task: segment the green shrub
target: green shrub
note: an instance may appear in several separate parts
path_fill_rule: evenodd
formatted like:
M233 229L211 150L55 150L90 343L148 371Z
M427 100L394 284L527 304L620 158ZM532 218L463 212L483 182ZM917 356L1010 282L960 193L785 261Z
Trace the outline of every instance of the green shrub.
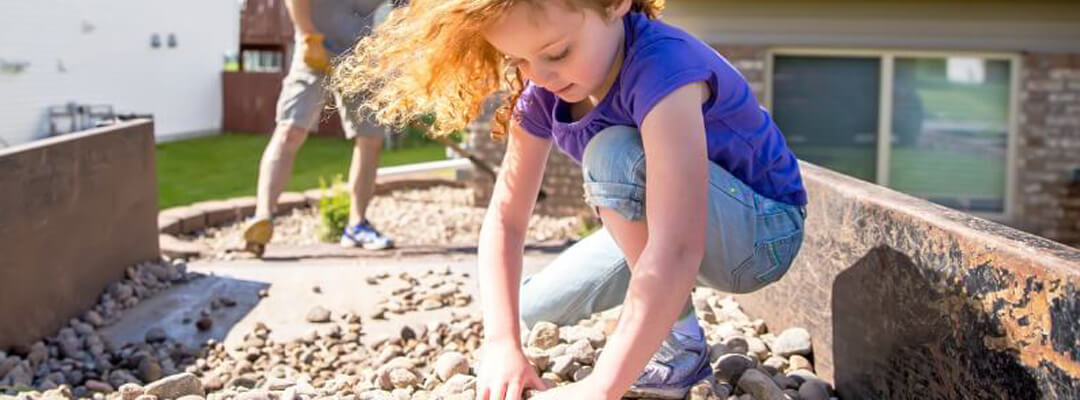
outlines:
M340 173L334 179L332 185L328 186L324 178L320 177L320 188L324 194L318 203L318 212L320 216L321 226L320 238L325 241L334 242L339 240L348 223L351 203L349 191Z
M578 229L577 231L578 237L583 239L598 230L603 228L602 221L595 214L589 213L583 213L578 216L579 220Z

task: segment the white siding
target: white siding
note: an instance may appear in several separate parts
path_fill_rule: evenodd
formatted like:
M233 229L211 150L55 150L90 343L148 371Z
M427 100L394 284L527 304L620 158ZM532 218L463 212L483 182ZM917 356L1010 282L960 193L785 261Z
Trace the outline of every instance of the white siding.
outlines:
M0 0L0 63L30 63L22 72L0 71L0 139L12 145L44 137L48 134L47 106L70 102L112 105L118 113L149 113L154 115L158 140L190 133L220 130L221 119L221 76L224 52L238 49L240 5L237 0ZM154 49L150 45L154 32L161 36L161 47ZM167 35L176 34L178 47L167 47Z
M668 0L665 21L677 25L714 44L740 44L774 46L797 46L859 48L941 49L949 50L1071 52L1080 51L1080 1L1028 1L1024 2L960 1L883 1L849 0L814 1L776 0Z

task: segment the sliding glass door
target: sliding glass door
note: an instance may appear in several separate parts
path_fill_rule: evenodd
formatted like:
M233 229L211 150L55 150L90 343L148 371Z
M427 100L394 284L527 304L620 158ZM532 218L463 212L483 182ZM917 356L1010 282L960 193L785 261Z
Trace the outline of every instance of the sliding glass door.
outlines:
M1012 132L1014 61L1011 57L912 53L828 52L817 54L807 51L775 52L772 62L771 103L773 115L799 158L867 181L881 184L958 210L999 215L1007 212L1009 141Z

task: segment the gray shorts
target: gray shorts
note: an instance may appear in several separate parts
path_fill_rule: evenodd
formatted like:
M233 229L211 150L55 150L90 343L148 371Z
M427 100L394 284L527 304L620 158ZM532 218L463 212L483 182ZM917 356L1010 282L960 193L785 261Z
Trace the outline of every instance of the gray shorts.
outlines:
M295 54L289 71L282 83L282 89L278 100L275 120L278 125L288 125L311 131L317 127L325 101L329 96L325 84L326 74L314 71L303 62L301 54ZM360 115L358 103L355 99L346 99L334 92L333 98L347 138L351 139L360 136L377 136L385 134L386 129L375 123L367 116Z

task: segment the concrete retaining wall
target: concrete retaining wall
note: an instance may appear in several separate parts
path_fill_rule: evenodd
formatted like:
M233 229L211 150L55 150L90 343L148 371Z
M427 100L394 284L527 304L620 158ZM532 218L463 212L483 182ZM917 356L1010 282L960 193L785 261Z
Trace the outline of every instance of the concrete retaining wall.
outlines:
M1080 251L805 163L801 164L810 198L807 235L796 264L780 282L762 291L738 298L747 311L770 322L770 331L800 325L812 330L816 366L820 375L834 381L843 398L907 399L911 398L1066 399L1080 398Z
M108 284L122 278L126 267L158 257L156 172L153 123L146 121L136 121L105 128L38 141L27 145L0 150L0 315L6 316L0 324L0 349L18 345L52 334L70 318L91 307Z

